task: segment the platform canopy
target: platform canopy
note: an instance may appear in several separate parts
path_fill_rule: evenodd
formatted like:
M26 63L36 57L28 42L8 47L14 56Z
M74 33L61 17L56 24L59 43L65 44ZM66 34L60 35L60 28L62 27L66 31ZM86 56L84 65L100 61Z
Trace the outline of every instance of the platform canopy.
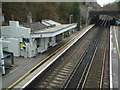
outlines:
M74 28L76 28L77 24L75 23L73 24L66 24L60 25L46 29L40 30L35 31L31 33L31 37L33 38L37 38L48 37L52 37L60 34L65 32Z

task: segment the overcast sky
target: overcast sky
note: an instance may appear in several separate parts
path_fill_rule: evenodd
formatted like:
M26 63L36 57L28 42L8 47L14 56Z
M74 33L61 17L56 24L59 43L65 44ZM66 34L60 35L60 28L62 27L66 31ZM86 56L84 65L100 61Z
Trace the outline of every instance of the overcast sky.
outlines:
M110 3L114 2L116 0L97 0L97 3L101 5L101 7L102 7L107 4Z

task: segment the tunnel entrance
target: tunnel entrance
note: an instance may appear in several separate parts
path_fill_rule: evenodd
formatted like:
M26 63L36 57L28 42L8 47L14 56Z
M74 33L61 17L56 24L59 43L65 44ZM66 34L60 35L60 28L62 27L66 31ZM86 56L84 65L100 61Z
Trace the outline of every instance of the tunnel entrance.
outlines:
M90 24L92 24L96 23L99 19L99 15L97 15L93 14L89 16L90 20Z
M105 15L108 16L108 20L111 20L114 25L116 21L117 16L116 18L116 16L120 14L120 11L116 10L118 11L90 11L89 14L89 18L90 24L95 24L99 19L103 19L100 17Z

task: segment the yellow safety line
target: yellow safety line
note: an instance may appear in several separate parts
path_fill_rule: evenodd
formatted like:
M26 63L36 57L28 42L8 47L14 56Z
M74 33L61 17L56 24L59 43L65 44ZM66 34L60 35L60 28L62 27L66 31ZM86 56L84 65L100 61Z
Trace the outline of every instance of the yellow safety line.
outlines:
M5 89L7 90L11 88L15 85L25 77L33 70L37 67L42 63L44 62L50 57L59 51L63 48L69 43L73 40L78 36L80 36L78 35L82 32L79 32L79 34L75 36L70 40L67 42L62 46L54 52L41 61L31 69L21 77L11 85Z
M116 43L117 48L118 52L119 60L120 58L120 50L119 49L117 36L115 29L116 29L114 25L114 31Z

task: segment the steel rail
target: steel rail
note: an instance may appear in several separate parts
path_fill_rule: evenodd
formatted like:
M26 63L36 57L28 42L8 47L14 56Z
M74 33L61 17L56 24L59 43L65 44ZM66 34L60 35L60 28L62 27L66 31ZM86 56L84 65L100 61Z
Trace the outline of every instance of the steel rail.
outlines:
M65 86L64 88L67 88L68 84L70 83L72 78L77 70L77 68L78 68L80 64L79 63L76 69L75 69L73 73L69 79L69 80ZM92 43L96 48L96 44L97 45L99 41L96 39L94 39ZM85 73L89 64L88 62L83 73ZM84 75L85 74L82 74L82 78ZM79 86L78 84L77 89ZM99 36L101 35L99 34L98 34ZM95 51L96 53L96 50ZM94 55L93 56L94 58ZM82 61L83 61L83 60L82 59ZM80 79L80 81L81 81L81 80Z
M102 89L103 80L104 68L105 59L106 53L106 46L105 48L104 55L102 67L102 71L101 76L100 83L99 87L100 85L100 89ZM84 80L84 83L83 83L81 88L83 89L85 85L88 75L90 71L91 66L90 64L89 70L88 70ZM107 34L107 36L108 36L108 35ZM81 82L81 81L80 80L80 82ZM80 86L80 85L79 84L79 86Z

